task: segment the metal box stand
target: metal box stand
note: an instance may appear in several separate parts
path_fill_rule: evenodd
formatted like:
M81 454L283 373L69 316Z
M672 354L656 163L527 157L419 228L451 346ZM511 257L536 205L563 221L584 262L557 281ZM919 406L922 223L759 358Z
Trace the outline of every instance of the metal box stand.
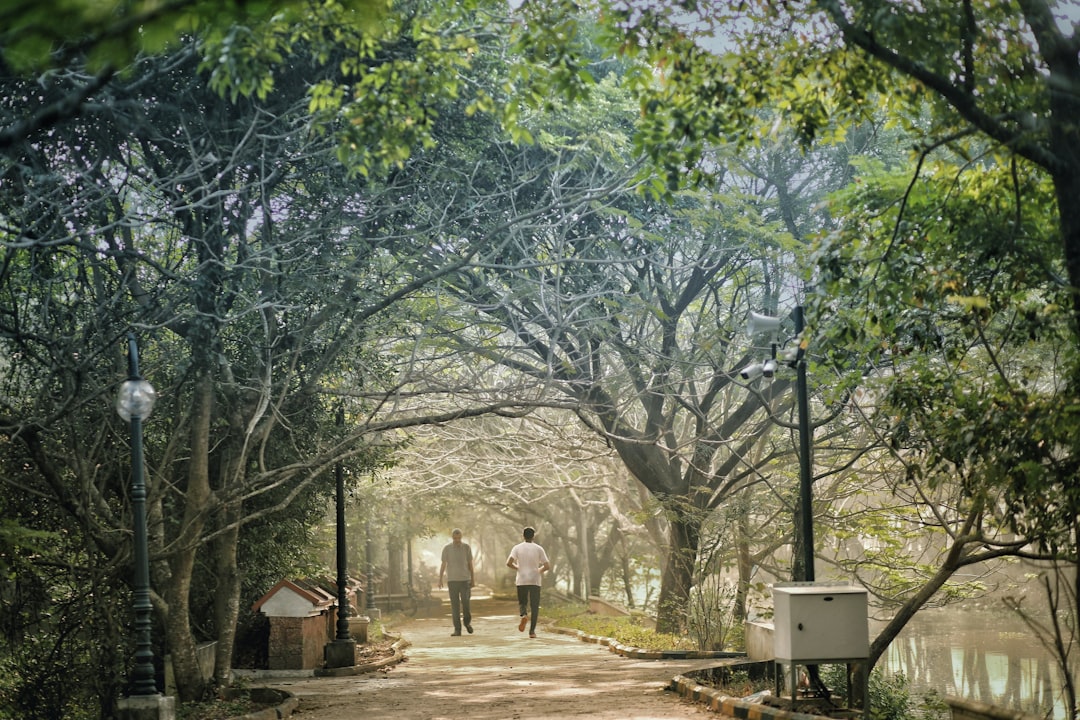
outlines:
M858 707L865 714L869 708L867 679L869 648L867 594L864 588L845 584L804 582L800 583L779 583L774 586L774 653L776 666L776 691L789 693L793 706L799 702L797 666L846 664L848 672L848 707Z
M845 700L848 708L857 709L865 715L869 710L869 699L867 658L844 660L832 658L825 660L804 659L797 662L776 658L775 692L778 697L789 697L794 709L800 704L816 700L818 696L799 697L799 676L798 669L799 665L816 666L834 664L845 664L847 669L847 692Z

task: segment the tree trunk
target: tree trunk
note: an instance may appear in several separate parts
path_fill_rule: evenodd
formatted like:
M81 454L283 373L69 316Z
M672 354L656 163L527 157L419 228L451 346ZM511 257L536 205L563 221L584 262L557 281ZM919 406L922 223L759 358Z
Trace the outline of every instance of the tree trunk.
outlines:
M945 561L932 578L921 587L918 592L906 601L892 618L871 642L867 668L872 669L901 631L915 615L953 575L964 563L960 560L963 556L964 540L958 539L947 555Z
M633 589L630 560L625 552L621 554L621 575L623 583L623 589L626 600L626 604L629 609L636 609L636 604Z
M565 563L566 576L569 592L574 596L585 599L585 577L583 569L584 561L582 544L579 525L573 536L566 536L571 527L556 529L552 522L551 534L547 536L544 546L550 558L557 557L564 559Z
M209 471L210 429L213 406L213 380L205 374L197 378L194 389L191 440L191 457L188 475L184 516L179 538L175 541L177 549L170 559L171 580L166 591L169 609L166 632L180 702L195 702L203 699L207 686L203 679L197 662L196 645L190 624L190 594L193 571L210 498Z
M1073 584L1072 597L1074 603L1072 623L1075 628L1080 622L1080 565L1074 560L1071 568ZM1073 718L1078 717L1078 710L1077 689L1073 674L1066 671L1063 675L1065 676L1064 682L1066 697L1068 703L1067 710ZM1073 530L1073 543L1075 548L1080 542L1080 523L1076 523Z
M1055 174L1054 179L1055 190L1059 209L1059 220L1062 236L1063 249L1069 282L1073 289L1073 314L1075 327L1080 329L1080 294L1077 290L1080 286L1080 206L1075 199L1080 196L1080 167L1076 172L1068 171Z
M741 623L747 620L748 612L748 597L753 567L751 551L748 536L742 532L742 522L739 523L740 531L735 542L736 562L738 575L737 580L735 596L733 604L733 617L736 622Z
M616 551L620 547L622 534L617 524L613 524L611 529L601 546L597 547L595 541L591 542L592 554L588 565L589 575L589 586L593 594L599 595L604 575L614 566L614 559Z
M594 549L594 542L587 512L585 506L580 506L578 516L578 532L580 548L581 565L579 569L583 587L580 590L580 594L587 602L590 595L598 594L591 583L591 561Z
M681 633L691 586L693 582L693 573L700 532L700 516L693 511L688 513L683 509L676 507L671 510L667 560L663 569L657 615L657 632L677 634Z
M1080 206L1077 202L1080 190L1080 129L1075 120L1080 109L1080 98L1075 90L1080 86L1080 64L1071 43L1046 43L1046 37L1040 33L1040 48L1049 67L1050 77L1046 85L1049 92L1050 118L1049 150L1058 163L1050 169L1053 180L1059 215L1059 224L1068 279L1073 290L1073 303L1074 329L1080 331L1080 245Z
M395 533L389 535L387 539L387 565L385 571L384 587L381 591L385 594L402 593L406 591L405 582L412 578L403 577L404 551L404 539L399 535Z
M748 599L753 570L753 564L754 560L751 547L750 512L752 502L748 493L735 497L733 502L737 513L734 522L735 533L734 544L737 574L736 590L733 605L733 617L736 623L746 622L748 615Z
M243 506L241 499L220 505L215 517L220 534L214 540L210 548L215 575L214 600L213 605L216 636L214 678L217 687L230 687L231 675L240 610L242 575L238 566L238 549ZM230 441L222 444L219 459L220 474L216 484L223 494L229 494L235 481L244 477L242 469L245 463L244 452L245 444L234 439L245 437L243 418L235 411L230 414Z
M215 650L215 682L220 687L228 687L231 683L231 673L240 605L241 577L237 562L237 552L239 529L236 523L241 514L239 510L231 508L221 513L223 523L234 526L215 540L213 548L216 571L216 584L214 598L215 625L217 633L217 644Z

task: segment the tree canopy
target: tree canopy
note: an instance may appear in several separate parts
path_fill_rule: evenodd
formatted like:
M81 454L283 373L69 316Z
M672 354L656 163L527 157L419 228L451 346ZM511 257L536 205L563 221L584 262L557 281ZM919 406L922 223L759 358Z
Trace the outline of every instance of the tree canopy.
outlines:
M128 331L139 333L145 372L163 398L146 431L155 616L169 645L183 699L204 695L193 646L218 638L218 683L228 684L242 597L270 572L309 566L312 556L267 544L308 541L329 501L329 468L344 463L352 485L398 460L431 463L432 443L456 454L414 490L438 493L438 473L463 473L468 452L519 462L529 454L472 434L509 418L537 442L563 442L566 469L553 484L500 482L497 489L533 500L548 491L576 509L570 522L540 506L569 568L559 576L580 590L629 579L630 538L645 534L658 546L660 628L678 630L731 564L742 614L755 566L780 579L789 569L795 471L792 378L742 379L738 370L793 339L810 358L818 551L831 573L854 574L897 612L874 653L925 603L966 593L951 583L957 570L1008 555L1075 562L1080 241L1077 32L1064 5L1044 2L883 4L875 2L606 3L583 9L574 3L203 2L165 3L14 4L0 15L0 463L0 568L19 590L0 597L5 606L0 701L55 716L94 693L105 715L123 680L123 584L130 576L127 440L111 406ZM810 327L802 336L755 343L743 330L748 312L781 313L805 304ZM527 510L479 487L473 496L517 521ZM64 667L104 667L65 687ZM603 461L576 468L585 447L603 450ZM29 663L46 641L57 649L52 663ZM244 578L245 557L263 570ZM590 440L565 430L571 418ZM378 499L378 483L357 493Z

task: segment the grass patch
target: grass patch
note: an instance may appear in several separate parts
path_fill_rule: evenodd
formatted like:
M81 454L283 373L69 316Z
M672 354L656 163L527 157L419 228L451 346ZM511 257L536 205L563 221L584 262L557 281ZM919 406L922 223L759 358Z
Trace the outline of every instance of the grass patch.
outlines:
M581 631L586 634L610 638L621 644L646 650L660 651L665 650L696 650L696 644L688 637L656 632L652 626L652 620L642 615L634 615L614 617L600 615L590 612L585 604L561 603L551 607L545 606L541 616L545 616L553 621L559 627Z

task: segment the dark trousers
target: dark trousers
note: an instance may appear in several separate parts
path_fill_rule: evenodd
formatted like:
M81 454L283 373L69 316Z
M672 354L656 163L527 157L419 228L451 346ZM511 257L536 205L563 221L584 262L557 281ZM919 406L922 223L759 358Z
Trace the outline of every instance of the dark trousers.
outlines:
M462 628L462 619L467 627L471 625L471 615L470 600L471 594L470 581L448 581L448 588L454 628L456 632L460 632Z
M519 616L530 615L530 622L529 633L535 632L540 604L541 586L537 585L518 585L517 592L519 608Z

